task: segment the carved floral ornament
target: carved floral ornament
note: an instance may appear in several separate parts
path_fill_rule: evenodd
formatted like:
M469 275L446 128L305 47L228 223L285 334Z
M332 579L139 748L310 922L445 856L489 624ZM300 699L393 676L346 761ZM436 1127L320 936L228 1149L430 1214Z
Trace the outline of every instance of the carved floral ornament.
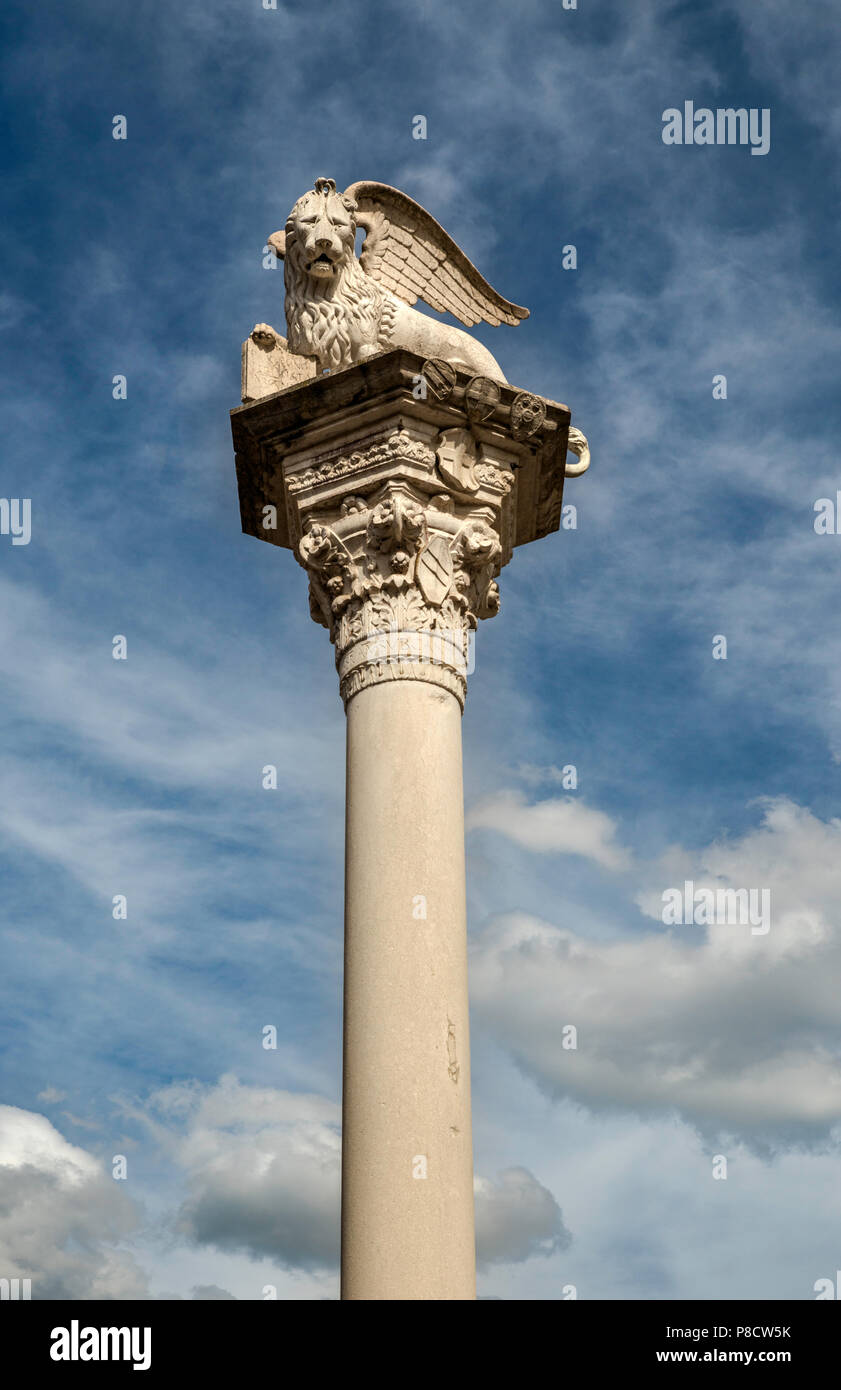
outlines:
M461 492L474 493L483 485L503 494L510 492L514 481L512 472L484 458L481 445L467 429L456 427L442 430L432 445L413 437L405 429L393 430L345 454L335 454L300 471L288 474L286 484L289 495L294 496L308 489L360 473L379 464L401 461L411 463L429 471L436 466L443 482ZM546 409L542 399L523 392L511 403L512 436L521 440L536 436L545 422ZM566 462L566 476L577 476L586 471L590 463L589 443L580 431L569 427L568 451L578 457L575 463Z
M437 464L439 473L444 482L463 492L474 493L482 484L506 495L513 485L513 472L484 459L480 446L467 429L452 428L441 431L433 446L414 438L405 430L392 431L346 454L335 455L298 472L288 474L286 484L288 493L293 496L311 488L357 474L382 463L399 461L412 463L430 471Z
M337 455L297 473L290 474L287 479L287 491L294 495L310 487L345 477L380 463L402 460L431 468L435 461L435 451L422 441L415 439L405 430L396 430L377 438L363 447L346 454Z
M417 497L405 483L387 484L384 494L372 506L354 495L345 499L341 509L343 519L358 520L358 528L342 537L324 521L310 521L297 553L310 578L310 606L313 619L327 627L334 642L342 696L346 700L359 689L386 679L424 679L452 691L463 705L466 688L468 635L481 618L493 616L499 609L499 592L494 577L501 561L501 541L490 523L493 513L481 508L461 521L441 509L450 499ZM444 520L453 526L452 533L439 529Z
M511 495L516 479L511 468L489 460L471 429L450 425L431 438L419 439L412 430L399 428L363 440L343 454L322 455L300 472L286 475L288 493L295 497L296 523L304 532L298 544L298 557L310 576L310 608L313 618L328 629L335 644L343 699L370 684L390 679L423 679L446 687L463 703L466 691L468 634L499 609L498 575L505 546L510 549ZM541 398L521 393L516 432L530 441L545 422L545 406ZM557 473L545 470L539 507L555 506ZM570 448L586 457L586 440L571 434ZM431 635L439 645L432 654L423 645ZM348 491L337 493L336 482L348 484Z

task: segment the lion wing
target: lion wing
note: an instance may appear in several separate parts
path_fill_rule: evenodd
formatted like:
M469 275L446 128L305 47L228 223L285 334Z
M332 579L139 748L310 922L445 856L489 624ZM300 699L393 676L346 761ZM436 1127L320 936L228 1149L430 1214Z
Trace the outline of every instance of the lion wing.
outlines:
M494 326L503 322L512 326L528 316L529 311L505 299L493 289L448 234L427 211L407 195L387 185L371 181L358 181L345 189L345 195L358 203L357 224L365 229L366 235L360 258L362 269L406 303L413 306L419 297L434 310L450 313L468 327L482 320Z

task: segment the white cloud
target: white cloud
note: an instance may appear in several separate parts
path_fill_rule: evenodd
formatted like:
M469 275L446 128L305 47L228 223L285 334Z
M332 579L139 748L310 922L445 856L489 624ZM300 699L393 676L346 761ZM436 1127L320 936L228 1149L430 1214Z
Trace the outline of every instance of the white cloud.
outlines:
M66 1099L66 1093L52 1086L48 1086L38 1094L37 1099L46 1104L56 1104Z
M269 1257L283 1267L307 1270L329 1269L337 1264L339 1247L340 1107L318 1096L243 1085L228 1075L212 1088L180 1084L156 1093L150 1101L149 1123L186 1177L189 1194L180 1209L176 1223L179 1233L198 1243L222 1250L246 1252L256 1259Z
M10 1106L0 1106L0 1274L32 1280L32 1299L129 1299L147 1297L146 1280L131 1254L123 1248L123 1242L137 1227L139 1215L134 1203L90 1153L67 1142L43 1115Z
M304 581L289 558L242 541L246 597L226 608L228 586L181 565L194 543L223 556L235 506L227 442L207 452L187 416L198 399L217 446L225 429L207 403L227 365L230 403L235 401L238 341L257 318L279 319L279 281L256 270L260 244L315 173L379 176L418 192L506 294L540 267L531 323L498 337L512 380L567 400L594 441L594 469L566 498L581 504L580 586L558 584L560 537L521 553L502 590L532 589L523 634L536 624L610 657L609 682L629 660L650 671L663 650L639 643L639 623L730 635L727 681L740 689L747 722L774 716L823 731L841 754L838 639L814 614L833 612L838 576L830 548L811 534L811 497L834 491L835 441L821 409L792 429L800 398L831 385L840 337L831 306L809 284L818 264L791 214L816 209L795 178L756 232L741 233L751 209L737 197L735 225L715 216L730 203L727 167L712 151L658 151L659 94L722 90L713 47L690 45L656 0L616 7L598 33L534 0L483 25L479 6L424 0L412 18L421 63L446 26L457 65L426 63L422 95L433 116L430 146L411 145L404 68L380 63L380 101L346 121L356 62L372 63L369 38L357 15L310 14L303 31L292 9L241 15L218 0L182 14L165 44L135 15L131 51L156 58L156 86L186 148L181 114L200 110L209 71L221 80L211 182L226 215L199 249L194 228L153 246L151 292L121 318L120 350L155 403L155 421L103 467L90 405L67 427L61 387L79 401L76 377L103 380L103 343L113 345L114 306L133 294L132 247L118 254L125 212L102 191L94 241L73 242L50 286L55 321L88 326L64 356L56 350L39 400L25 353L7 419L20 428L9 449L13 477L33 479L40 533L14 558L22 577L53 591L35 603L20 583L4 587L0 621L15 731L31 739L4 787L2 821L35 903L44 859L102 896L115 870L145 913L132 916L131 940L158 943L148 912L183 909L184 934L207 925L194 891L202 879L233 902L246 881L222 865L216 848L230 839L261 853L246 799L232 795L265 760L285 765L288 803L326 805L336 784L335 682L323 633L300 644L276 615L280 591L305 612ZM510 968L513 1015L499 1014L499 1039L543 1085L592 1105L681 1106L701 1124L744 1114L746 1127L830 1122L838 1020L836 832L781 806L758 835L708 856L675 851L659 865L661 879L741 883L772 871L774 927L761 942L720 930L651 934L606 948L538 919L509 919L480 942L489 1017L500 1002ZM687 1297L695 1287L690 1263L706 1259L707 1185L685 1224L686 1184L667 1185L688 1154L677 1145L656 1171L640 1216L638 1177L666 1122L611 1145L586 1196L614 1262L593 1250L588 1288L620 1275L649 1256ZM208 995L160 967L144 975L129 947L117 973L55 913L39 939L27 923L16 936L28 972L49 970L53 1011L102 984L93 1017L123 1008L156 1032L161 1018L192 1019L206 1033ZM732 7L754 81L774 88L831 141L838 129L836 5L817 0L806 26L787 0ZM789 1252L769 1234L810 1202L811 1167L770 1174L754 1167L716 1250L720 1269L741 1262L729 1296L762 1287ZM487 826L535 853L578 853L609 870L628 866L610 818L600 823L511 802L486 806ZM705 790L673 786L643 721L609 720L594 739L569 687L569 727L604 761L644 763L647 805L701 803ZM67 128L63 81L83 73L83 55L64 39L25 38L14 65L21 94L34 88L53 137ZM242 146L256 169L272 167L278 127L292 130L327 41L342 49L349 81L319 92L319 128L291 149L278 183L243 183ZM237 1137L208 1118L216 1160L183 1154L197 1206L218 1234ZM134 614L145 661L118 688L98 660L112 611ZM262 1136L285 1202L295 1167L298 1118L241 1121ZM780 508L777 536L732 538L727 527L733 486ZM135 249L151 244L169 193L152 166L134 207ZM693 720L692 688L705 678L690 662L683 691L663 682L664 738ZM732 361L730 403L715 416L690 416L686 402ZM522 677L535 663L532 645L504 709L522 738L539 705ZM219 815L149 803L149 787L223 796ZM270 122L261 107L281 49L299 40L299 62L289 72ZM566 1002L588 1022L578 1054L557 1052L558 1009ZM67 1063L86 1076L103 1048L80 1016ZM237 994L212 1000L217 1034L236 1049ZM100 793L144 780L141 801L116 815ZM211 846L212 874L173 837L178 824ZM579 242L581 283L559 273L557 245ZM180 195L186 207L208 178L182 161ZM300 692L334 701L327 718L300 718ZM273 608L271 637L247 641L251 615ZM651 914L660 889L652 871L636 899ZM297 1059L296 1080L314 1088L311 1047ZM537 1018L527 1019L530 959L546 963L534 976ZM741 180L764 177L774 157L739 166ZM80 14L101 37L100 4L84 0ZM558 759L557 728L529 757ZM171 1076L179 1063L151 1041L150 1056ZM187 333L160 333L161 302ZM477 766L496 743L476 724ZM225 933L203 931L208 950L223 957ZM323 853L325 882L340 871L337 851ZM540 194L540 213L522 216L522 195ZM225 500L201 541L197 533L221 493ZM57 768L54 741L72 765L68 779ZM610 286L610 263L622 265L622 292ZM497 703L507 675L500 660L493 681ZM723 1287L710 1260L706 1296ZM244 295L263 307L240 320ZM519 640L509 612L504 643ZM364 144L371 167L353 167ZM714 743L732 763L733 742ZM399 41L399 5L388 42ZM192 255L201 275L183 276Z
M183 1174L189 1191L173 1223L177 1236L228 1254L240 1252L256 1262L271 1261L282 1270L318 1274L336 1270L339 1259L340 1172L340 1107L319 1096L243 1085L232 1076L223 1076L215 1087L183 1082L153 1094L146 1107L131 1112L145 1123L163 1151ZM477 1176L474 1183L479 1264L520 1263L536 1255L549 1255L565 1248L570 1238L554 1195L525 1168L511 1165L493 1181Z
M610 870L625 870L631 864L628 853L614 843L616 828L608 815L587 806L577 798L546 800L529 806L520 792L503 791L481 801L472 808L466 818L466 830L490 829L505 836L523 848L539 853L561 853L582 855Z
M724 0L743 32L743 49L749 69L767 88L770 84L785 92L786 104L792 104L800 117L814 126L819 134L834 146L841 134L841 105L838 100L837 82L833 80L841 61L841 37L835 0L813 0L808 9L807 22L795 24L788 0L764 0L762 7L744 6L737 0ZM827 178L837 176L837 163L831 159L821 162Z
M550 1255L568 1247L571 1237L564 1224L561 1210L551 1192L538 1181L525 1167L514 1167L501 1171L496 1182L478 1177L474 1178L477 1260L480 1266L496 1263L522 1262L535 1255Z
M768 805L762 825L737 840L711 847L698 856L674 849L659 865L649 866L640 899L650 914L658 917L662 890L690 879L722 887L766 887L771 893L771 926L767 936L754 935L748 925L662 927L618 941L598 942L522 913L491 921L473 942L470 991L476 1017L545 1090L597 1109L622 1108L643 1113L675 1110L707 1132L729 1131L751 1140L784 1142L826 1136L841 1120L841 1081L837 1053L841 999L841 821L824 822L786 801ZM562 1047L562 1028L571 1023L577 1030L577 1049Z
M90 1154L66 1141L45 1116L10 1106L1 1106L0 1111L0 1167L15 1169L30 1166L52 1176L61 1188L71 1188L97 1177L101 1167Z

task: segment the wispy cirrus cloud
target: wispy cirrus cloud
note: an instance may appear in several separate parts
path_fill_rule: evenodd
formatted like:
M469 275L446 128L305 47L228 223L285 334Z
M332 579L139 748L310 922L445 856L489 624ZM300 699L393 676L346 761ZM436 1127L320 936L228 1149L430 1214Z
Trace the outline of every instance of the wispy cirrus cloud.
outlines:
M476 1198L492 1216L484 1288L553 1298L567 1281L613 1296L781 1296L808 1297L825 1253L814 1193L829 1202L831 1158L797 1146L824 1142L835 1112L835 853L841 654L833 625L841 547L812 531L813 501L837 487L835 374L841 319L823 248L837 240L833 5L718 6L717 22L648 0L565 11L537 0L489 17L477 0L386 11L232 8L221 0L165 14L135 7L114 28L108 0L86 0L60 15L15 8L4 73L10 98L4 377L4 495L33 498L32 544L3 552L0 627L7 751L0 818L6 879L3 1004L19 1041L5 1085L21 1108L58 1093L91 1144L112 1132L108 1094L161 1092L173 1075L193 1077L201 1097L144 1160L144 1191L167 1238L173 1210L220 1244L167 1244L122 1226L127 1209L105 1213L101 1251L60 1286L88 1298L120 1229L183 1296L258 1296L273 1257L258 1258L259 1222L275 1199L291 1221L301 1111L258 1099L278 1091L333 1107L338 1093L342 723L329 644L306 616L306 578L289 556L240 536L226 409L237 402L239 341L258 319L282 325L281 277L262 269L262 243L316 174L396 182L438 216L493 283L533 311L517 332L480 330L516 384L567 401L594 445L591 473L567 490L579 526L520 551L502 577L502 615L482 630L464 727L470 804L476 1042L502 1072L477 1070L476 1133L489 1135L480 1169L502 1175ZM730 882L765 875L781 915L767 938L741 950L732 936L667 936L653 916L662 877ZM665 149L660 111L687 98L772 107L772 152L760 161L737 149ZM713 1219L698 1134L738 1122L756 1151L736 1146L745 1184L721 1185ZM254 1209L236 1188L237 1141L209 1105L219 1075L242 1078L217 1096L270 1157L274 1179L253 1172ZM333 1274L315 1272L311 1263L273 1271L284 1296L324 1297ZM329 1230L328 1180L312 1194L315 1233ZM66 1248L66 1213L60 1202L42 1247ZM576 764L579 790L567 801L550 769ZM582 1019L579 1054L559 1048L558 1027ZM113 633L128 632L129 663L111 662ZM110 140L113 110L128 114L129 140ZM128 923L111 919L111 894L129 894ZM260 1048L262 1026L278 1022L278 1053ZM259 786L263 764L279 766L278 792ZM128 401L111 399L113 373L128 375ZM414 113L428 115L428 141L411 140ZM712 661L713 634L728 636L728 661ZM564 244L577 244L578 270L560 268ZM728 399L712 399L715 373L728 375ZM778 1146L773 1166L756 1157L760 1141ZM207 1130L207 1153L181 1148ZM36 1206L55 1180L39 1175Z

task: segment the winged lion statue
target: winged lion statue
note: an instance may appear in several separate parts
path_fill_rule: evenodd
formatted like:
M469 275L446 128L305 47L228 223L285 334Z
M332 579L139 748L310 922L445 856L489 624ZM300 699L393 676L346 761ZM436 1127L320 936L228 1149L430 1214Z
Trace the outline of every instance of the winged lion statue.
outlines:
M333 179L317 178L314 188L296 202L283 229L269 238L269 244L285 262L286 315L289 347L294 353L317 358L321 369L339 370L392 347L404 347L428 357L441 356L453 364L506 381L489 350L468 334L412 309L419 298L436 311L448 312L469 327L479 322L516 325L529 311L503 298L487 282L439 223L409 196L383 183L359 180L340 193ZM365 240L358 261L354 250L357 228L365 229Z
M361 180L339 192L333 179L321 177L293 206L284 229L268 237L268 244L284 263L285 305L289 352L314 361L321 372L342 370L386 350L400 346L427 358L442 358L453 365L504 383L506 379L492 354L472 335L413 309L419 298L435 311L451 314L468 328L480 322L515 326L530 313L494 290L435 218L408 195L383 183ZM581 473L590 465L585 436L570 429L569 448L579 456L575 464L567 463L567 475ZM262 323L254 329L254 341L274 342L274 330ZM359 228L366 234L359 258L354 249Z

